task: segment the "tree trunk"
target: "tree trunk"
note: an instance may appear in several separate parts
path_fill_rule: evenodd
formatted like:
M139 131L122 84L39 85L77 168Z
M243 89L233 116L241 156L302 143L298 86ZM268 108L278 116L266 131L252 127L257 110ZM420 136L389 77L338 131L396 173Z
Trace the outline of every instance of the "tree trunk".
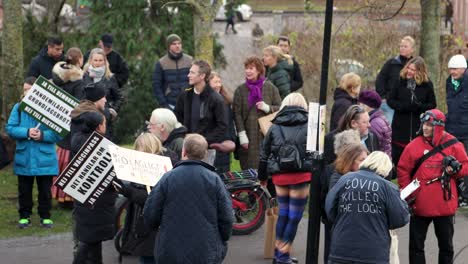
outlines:
M57 34L59 31L59 23L60 13L66 1L67 0L59 0L61 1L53 0L48 0L46 8L47 8L47 20L50 28L52 29L53 33Z
M19 95L22 88L23 76L23 50L22 27L22 18L23 20L21 1L15 0L4 0L3 3L4 12L3 25L2 48L2 65L1 70L2 78L2 87L1 92L2 104L1 115L2 117L1 128L4 129L4 124L8 119L9 113L14 104L18 101Z
M191 1L195 12L193 17L194 35L194 49L195 54L194 54L197 59L202 59L208 61L212 66L214 61L213 50L213 41L214 41L212 32L213 22L217 11L221 5L222 1L218 0L213 1L203 0L199 0L195 1Z
M446 89L440 86L440 14L440 0L420 0L421 8L421 34L420 55L424 58L427 65L428 66L429 76L434 85L435 91L437 98L438 106L441 107L441 102L445 102L445 93L441 93Z

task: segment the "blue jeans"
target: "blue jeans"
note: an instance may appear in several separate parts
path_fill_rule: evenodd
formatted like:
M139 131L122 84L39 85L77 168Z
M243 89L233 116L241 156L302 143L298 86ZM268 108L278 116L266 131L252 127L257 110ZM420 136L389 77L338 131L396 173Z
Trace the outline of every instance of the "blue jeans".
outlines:
M142 264L154 264L155 262L154 257L152 256L141 256L139 260L139 263Z
M388 105L386 101L383 101L380 108L383 112L385 117L391 126L393 120L394 110Z

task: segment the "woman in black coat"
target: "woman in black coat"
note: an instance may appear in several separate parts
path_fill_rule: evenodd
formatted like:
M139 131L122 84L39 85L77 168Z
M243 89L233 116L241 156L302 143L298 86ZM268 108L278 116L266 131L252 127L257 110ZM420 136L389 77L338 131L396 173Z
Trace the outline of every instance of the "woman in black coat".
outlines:
M402 70L400 76L400 81L399 85L396 89L392 89L387 100L388 105L395 110L392 125L392 155L393 163L397 165L404 147L415 137L420 127L420 115L428 110L436 108L436 100L433 85L429 78L426 65L422 57L418 56L411 59Z
M106 55L104 51L100 48L96 48L91 50L89 58L84 68L85 73L83 79L85 84L88 85L94 84L94 87L98 87L103 88L106 92L106 104L105 115L112 117L107 121L109 121L107 134L112 141L113 132L112 134L112 122L116 119L122 99L120 88L117 81L115 77L110 70Z
M331 113L330 126L330 131L335 130L338 126L339 121L340 119L351 105L355 105L359 103L357 99L360 92L361 82L361 78L357 74L353 73L348 73L343 75L340 81L340 85L335 89L334 98L334 103L332 107Z
M75 200L74 202L73 219L75 223L75 230L76 238L79 242L77 251L74 259L73 264L90 263L102 263L102 241L113 239L115 232L115 210L114 206L117 195L112 188L107 188L101 196L96 201L93 207L88 207L81 203ZM82 125L79 131L73 133L71 141L72 145L72 151L73 156L79 151L91 134L95 131L103 135L105 134L106 124L106 118L99 112L95 111L93 112L84 112L78 118L82 120Z

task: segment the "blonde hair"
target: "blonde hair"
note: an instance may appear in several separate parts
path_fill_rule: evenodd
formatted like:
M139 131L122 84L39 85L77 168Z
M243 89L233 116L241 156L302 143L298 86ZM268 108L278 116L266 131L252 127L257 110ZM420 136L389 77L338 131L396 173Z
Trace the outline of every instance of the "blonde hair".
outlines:
M290 55L286 54L283 53L281 49L278 46L272 45L269 46L263 49L263 52L267 52L277 59L277 62L284 59L287 60L288 64L292 65L293 63L292 57Z
M415 74L414 79L418 85L422 84L424 82L428 82L429 80L428 74L427 67L423 58L419 56L416 56L407 62L403 69L402 69L400 73L400 77L404 79L408 79L406 77L409 65L413 64L415 66L416 70Z
M282 109L286 106L296 106L301 107L305 110L307 111L308 110L308 106L306 100L300 93L294 92L292 93L291 93L284 98L281 104L280 109Z
M343 175L351 171L351 169L354 163L359 157L362 153L367 153L368 151L366 147L360 143L353 143L341 148L337 154L337 158L335 161L335 170L339 173Z
M392 163L388 155L383 152L379 151L374 151L361 163L360 168L361 169L368 169L374 171L375 173L380 175L384 177L387 177L392 169Z
M233 94L227 89L222 85L219 93L221 94L225 101L225 103L229 105L233 103ZM210 82L213 78L217 77L221 79L222 81L222 79L219 73L214 71L212 71L209 77L208 82Z
M106 68L104 76L107 79L109 79L113 74L110 69L109 63L107 59L107 55L105 53L103 49L99 48L96 48L92 49L89 55L88 60L86 64L83 69L86 73L87 72L92 59L95 54L98 54L103 56L105 63L105 68Z
M409 43L413 49L413 51L415 46L415 42L414 38L408 35L408 36L403 37L401 40L401 41L405 41Z
M361 86L361 80L360 76L354 73L355 72L351 72L343 75L340 80L340 84L339 87L349 93L351 93L353 89L358 87Z
M143 133L137 137L134 143L134 148L135 150L153 154L162 154L165 149L163 147L161 142L156 136L151 133L146 132L144 133Z

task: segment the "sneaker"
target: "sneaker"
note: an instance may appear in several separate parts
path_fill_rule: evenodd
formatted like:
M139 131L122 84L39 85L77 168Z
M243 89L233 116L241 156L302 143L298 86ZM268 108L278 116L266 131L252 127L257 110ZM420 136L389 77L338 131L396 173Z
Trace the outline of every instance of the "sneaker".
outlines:
M48 228L52 228L53 226L53 221L50 219L41 219L40 222L41 227Z
M18 222L18 228L23 229L29 227L31 224L31 220L28 218L21 218Z

